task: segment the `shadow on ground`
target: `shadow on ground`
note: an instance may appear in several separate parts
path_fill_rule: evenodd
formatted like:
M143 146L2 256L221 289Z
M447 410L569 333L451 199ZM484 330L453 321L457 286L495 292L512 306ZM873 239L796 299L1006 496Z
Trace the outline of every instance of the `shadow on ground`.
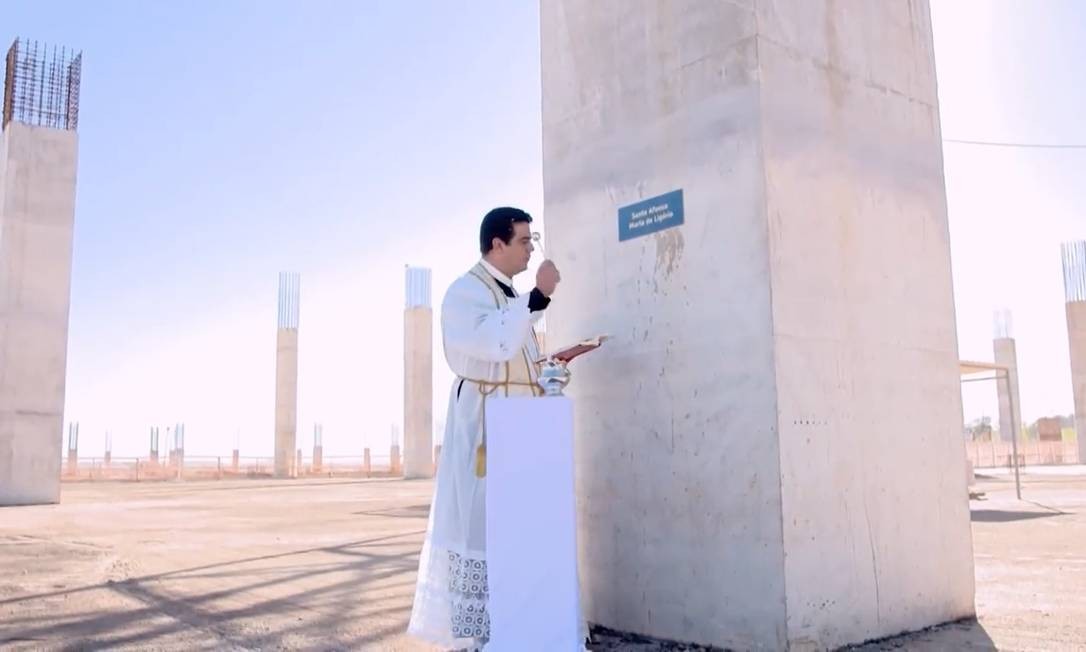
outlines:
M991 523L1002 523L1065 516L1066 514L1059 512L1039 512L980 509L972 511L972 522Z
M383 600L367 601L359 598L378 584L380 594L411 594L418 550L402 551L404 538L415 538L422 532L409 532L340 544L244 558L161 573L0 599L0 613L19 612L20 603L65 603L63 611L36 609L34 614L0 618L0 649L13 644L31 649L48 642L50 648L68 650L160 647L163 643L176 644L178 635L195 637L194 647L224 649L266 649L320 644L321 649L367 649L404 631L411 605ZM118 598L129 608L118 610Z

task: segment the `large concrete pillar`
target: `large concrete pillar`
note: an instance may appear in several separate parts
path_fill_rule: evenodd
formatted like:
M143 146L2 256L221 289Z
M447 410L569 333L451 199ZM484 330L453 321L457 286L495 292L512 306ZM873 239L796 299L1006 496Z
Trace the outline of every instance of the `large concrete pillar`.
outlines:
M314 473L321 473L323 465L323 424L314 424L313 458L312 467Z
M179 476L183 474L185 454L185 431L184 424L178 422L173 429L174 444L173 449L174 450L173 457L174 463L177 467Z
M1002 311L995 314L995 330L993 344L995 364L1008 368L1007 379L1000 379L997 383L997 393L999 409L999 421L1000 437L1002 441L1010 442L1016 433L1020 436L1022 417L1017 368L1016 343L1013 334L1010 311Z
M406 479L431 477L434 473L432 455L432 336L431 273L429 269L407 267L406 272L406 304L404 318L404 451L403 473Z
M298 354L298 344L300 305L300 274L284 272L279 275L278 319L276 373L275 436L275 461L274 476L280 478L293 478L297 476L296 444L297 434Z
M737 649L826 649L973 615L974 585L954 310L931 27L927 2L831 2L827 0L692 0L684 2L542 0L544 186L547 244L565 279L548 314L548 338L561 343L605 332L616 339L571 365L569 393L576 401L576 457L582 587L587 620L622 630Z
M79 427L79 423L70 423L68 431L67 462L67 473L74 478L78 473L78 447Z
M1086 463L1086 241L1078 241L1062 245L1062 257L1065 286L1066 312L1075 416L1075 426L1079 463Z
M401 451L399 445L393 444L390 448L390 462L389 471L390 475L395 476L401 475L403 471L401 461Z
M8 50L0 147L0 505L59 503L75 201L78 142L77 129L81 55L57 52L34 43L17 42Z

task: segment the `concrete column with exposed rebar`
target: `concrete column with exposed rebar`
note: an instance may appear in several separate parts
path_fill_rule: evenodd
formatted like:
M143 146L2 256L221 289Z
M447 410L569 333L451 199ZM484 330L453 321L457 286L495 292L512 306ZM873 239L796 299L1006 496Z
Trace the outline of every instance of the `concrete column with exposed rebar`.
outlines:
M1021 407L1018 378L1016 344L1013 334L1011 313L1005 310L996 312L994 318L994 332L993 347L995 364L1005 367L1008 371L1008 379L997 383L997 392L999 408L999 422L1000 438L1007 443L1020 431L1021 415Z
M33 42L18 41L8 50L3 103L3 132L0 138L0 505L56 503L60 498L60 482L78 148L77 130L81 61L79 54Z
M300 306L300 277L298 273L282 272L279 277L277 346L276 369L275 440L275 478L292 478L297 476L296 442L297 436L298 354L298 345Z
M182 422L174 425L173 434L173 461L178 471L179 476L183 472L185 453L185 426Z
M1066 305L1066 312L1075 418L1075 427L1079 459L1086 462L1086 240L1062 244L1062 257Z
M78 469L78 447L79 427L79 423L70 423L68 430L67 461L67 471L69 475L76 476Z
M431 275L430 269L407 267L406 272L406 301L404 317L404 446L403 474L406 479L432 477L434 471L432 457L432 338Z
M312 469L314 473L321 473L323 465L323 424L314 424L314 431L313 454Z

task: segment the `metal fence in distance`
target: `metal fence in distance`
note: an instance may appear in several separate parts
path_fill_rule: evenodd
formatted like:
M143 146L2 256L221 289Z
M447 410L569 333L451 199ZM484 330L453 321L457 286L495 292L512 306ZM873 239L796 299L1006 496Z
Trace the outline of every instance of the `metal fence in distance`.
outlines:
M82 457L62 460L62 481L153 481L176 480L213 480L247 478L270 478L274 476L274 457L238 456L187 456L173 460L132 457ZM363 456L324 456L318 465L312 458L304 458L298 468L298 477L399 477L401 469L393 469L391 455L371 455L368 459Z
M1083 463L1079 459L1077 443L1073 441L1034 441L1017 442L1019 466L1059 465ZM1013 448L1011 442L997 441L966 441L967 456L975 468L986 468L1013 467Z

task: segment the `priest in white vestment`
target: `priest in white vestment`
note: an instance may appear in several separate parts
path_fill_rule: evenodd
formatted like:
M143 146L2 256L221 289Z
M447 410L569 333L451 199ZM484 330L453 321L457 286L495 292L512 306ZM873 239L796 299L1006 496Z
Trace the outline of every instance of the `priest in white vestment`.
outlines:
M534 248L530 230L531 216L517 208L496 208L484 217L480 231L481 261L450 286L441 305L441 327L446 360L456 377L450 391L447 419L426 539L422 551L409 633L446 648L481 651L490 637L486 551L486 432L484 414L486 401L500 397L542 394L537 382L539 350L533 325L541 319L560 278L554 263L544 260L536 274L536 286L529 294L517 295L511 278L526 269Z

